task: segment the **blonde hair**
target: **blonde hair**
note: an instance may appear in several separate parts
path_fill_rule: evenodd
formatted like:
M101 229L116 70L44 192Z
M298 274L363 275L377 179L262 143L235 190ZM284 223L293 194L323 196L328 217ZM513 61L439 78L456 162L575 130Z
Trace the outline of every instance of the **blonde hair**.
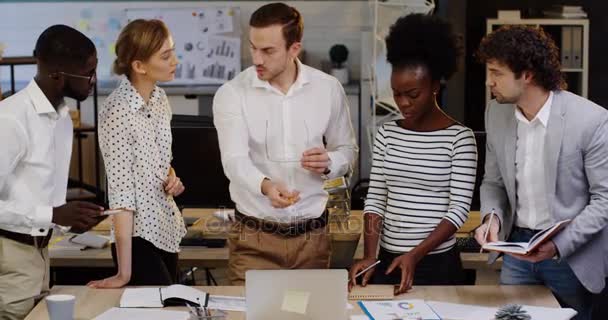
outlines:
M148 20L140 19L136 19L127 24L121 32L115 45L115 52L117 57L113 64L113 72L118 75L130 75L132 62L137 60L146 61L155 53L160 50L165 41L169 38L170 34L168 28L162 21L154 19Z

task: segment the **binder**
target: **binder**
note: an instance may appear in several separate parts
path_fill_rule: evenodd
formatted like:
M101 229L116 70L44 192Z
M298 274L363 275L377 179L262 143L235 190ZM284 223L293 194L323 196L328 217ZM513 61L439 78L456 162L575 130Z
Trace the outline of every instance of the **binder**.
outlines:
M572 68L572 27L568 26L562 27L562 32L561 39L562 37L561 50L561 62L562 68Z
M571 27L572 31L572 35L571 42L572 40L571 55L571 68L579 68L579 69L583 67L582 58L583 50L583 27L579 26Z

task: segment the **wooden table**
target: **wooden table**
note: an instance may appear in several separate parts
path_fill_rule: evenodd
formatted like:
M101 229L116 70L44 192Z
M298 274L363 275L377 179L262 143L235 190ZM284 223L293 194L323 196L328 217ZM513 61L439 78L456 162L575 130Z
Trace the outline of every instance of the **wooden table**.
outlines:
M341 218L335 217L330 220L330 232L334 246L334 254L332 258L337 267L346 267L351 259L359 259L363 257L363 211L354 209L347 218ZM109 247L98 249L88 249L81 251L56 250L51 246L49 251L51 267L112 267L113 263ZM226 267L229 254L228 248L182 247L179 256L181 267L211 268ZM212 214L219 209L183 209L183 216L199 219L188 230L189 235L198 236L209 239L226 239L226 224ZM474 269L487 268L487 254L469 253L461 253L464 268ZM469 219L458 232L457 236L465 236L479 224L479 212L471 212ZM111 216L92 230L103 234L108 234L111 226ZM489 267L493 269L501 268L499 263Z
M549 307L559 307L559 305L549 290L542 286L426 286L414 287L409 293L395 297L395 299L416 299L435 300L447 302L488 306L499 306L509 303L513 303ZM71 294L76 296L75 316L73 320L91 319L112 307L118 307L123 289L93 289L82 286L56 286L51 289L51 294ZM211 294L238 296L244 296L245 288L234 286L196 287ZM44 300L38 304L26 318L26 320L48 320L48 313ZM245 314L241 312L228 312L228 320L245 319ZM354 301L349 301L355 308L349 313L353 315L363 313ZM181 308L166 308L170 309L183 309Z

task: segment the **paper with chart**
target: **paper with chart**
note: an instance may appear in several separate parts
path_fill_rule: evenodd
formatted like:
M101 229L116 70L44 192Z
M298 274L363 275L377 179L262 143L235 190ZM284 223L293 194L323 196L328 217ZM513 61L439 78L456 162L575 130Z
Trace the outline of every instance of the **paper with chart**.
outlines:
M442 320L423 300L412 299L414 300L394 300L372 301L360 301L358 302L361 307L369 317L370 319L375 320L411 319L432 320Z
M189 85L220 84L232 79L241 71L241 47L239 18L240 14L238 8L224 7L204 7L192 9L127 9L127 18L131 20L139 18L148 19L158 19L164 21L171 32L175 46L175 52L179 61L175 73L175 80L171 81L168 85Z

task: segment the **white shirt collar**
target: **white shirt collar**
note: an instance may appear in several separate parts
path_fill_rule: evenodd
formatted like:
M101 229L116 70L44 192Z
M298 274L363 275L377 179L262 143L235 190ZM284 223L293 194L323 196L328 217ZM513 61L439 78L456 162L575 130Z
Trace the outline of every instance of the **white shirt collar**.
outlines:
M28 94L32 100L33 105L36 113L41 114L48 114L52 118L56 119L66 117L68 114L69 110L64 100L63 99L59 105L56 110L37 84L35 80L32 79L25 89Z
M518 120L527 124L535 123L533 122L538 121L546 128L547 127L551 109L554 94L553 91L549 91L549 96L543 105L534 118L530 121L524 116L519 107L515 107L515 115Z
M297 77L295 81L292 85L289 91L291 91L299 89L309 82L309 78L308 71L304 66L299 59L296 58L296 62L298 73ZM254 74L252 78L252 86L256 88L265 88L269 90L276 90L269 82L264 80L260 80L255 73L255 69L252 68Z

